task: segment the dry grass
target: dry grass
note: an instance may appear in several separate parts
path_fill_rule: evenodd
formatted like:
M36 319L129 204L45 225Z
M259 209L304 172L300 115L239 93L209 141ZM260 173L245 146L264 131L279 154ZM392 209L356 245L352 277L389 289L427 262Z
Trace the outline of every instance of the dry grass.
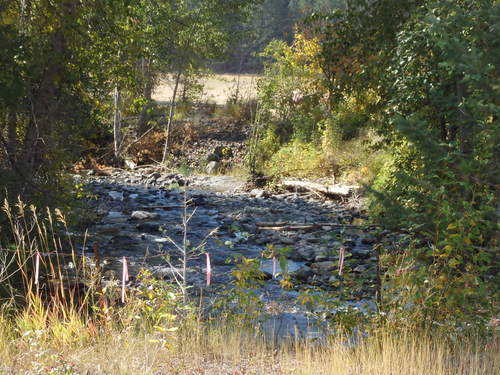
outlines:
M254 75L243 75L221 74L211 76L202 80L204 87L202 102L210 102L219 105L226 104L228 100L234 95L239 83L239 99L250 99L256 97L256 85L258 76ZM175 83L171 77L164 77L154 92L153 99L158 102L163 103L169 103L172 97L173 88Z
M79 320L58 323L46 321L47 325L36 330L19 331L20 327L15 325L6 327L6 321L0 322L0 373L25 374L45 373L58 374L187 374L222 375L278 374L387 375L491 375L500 373L500 362L498 358L498 346L491 345L486 347L467 345L447 345L443 341L424 335L410 334L398 336L386 333L373 336L354 346L348 345L343 337L334 338L329 344L321 347L307 344L285 346L278 348L269 346L258 336L239 329L217 328L206 329L195 327L166 336L165 344L159 343L157 334L112 330L105 331L96 336L86 334L82 341L77 333L89 332ZM79 327L79 331L74 331L63 344L61 338L53 334L55 327Z

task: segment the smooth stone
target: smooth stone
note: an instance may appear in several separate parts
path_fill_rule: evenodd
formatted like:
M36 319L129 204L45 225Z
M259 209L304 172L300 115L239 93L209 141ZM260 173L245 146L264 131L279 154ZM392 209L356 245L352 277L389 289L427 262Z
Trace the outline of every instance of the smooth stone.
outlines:
M114 200L118 200L123 201L124 197L123 192L111 191L107 194Z
M281 237L280 240L281 243L289 245L293 245L297 243L298 242L294 239L289 237Z
M145 211L133 211L130 217L133 220L155 220L159 219L160 215L158 213L154 213Z
M376 241L375 237L371 236L367 237L366 237L361 240L362 243L364 244L371 245L375 243Z
M297 255L301 258L305 260L309 261L313 260L315 256L314 253L314 249L302 247L297 250Z
M205 169L206 173L209 174L213 174L217 172L219 168L220 164L218 161L213 160L208 163Z
M226 259L227 260L229 256L229 254L217 253L212 253L214 252L210 253L211 264L217 266L222 266L227 265Z
M134 170L137 166L137 164L133 161L129 159L125 159L124 164L125 162L126 167L132 170Z
M101 225L99 228L99 235L117 235L119 234L121 230L120 226L115 225L111 224L104 224L106 225Z
M371 253L371 251L367 249L354 249L350 251L354 254L352 255L362 258L366 258L370 257Z
M366 271L367 269L368 268L364 265L359 265L353 269L354 272L361 273Z
M356 246L356 242L354 240L350 239L347 239L343 241L343 244L346 246L352 247Z
M336 268L337 264L336 262L330 261L325 261L321 262L317 262L312 264L311 267L314 270L321 272L325 272L330 271Z
M135 240L131 237L126 235L115 235L117 236L113 236L110 240L109 243L115 245L119 245L121 246L126 245L135 244Z
M160 232L160 226L159 224L143 223L139 223L136 227L138 231L148 233L155 233Z
M107 215L107 217L112 218L121 218L125 216L122 212L116 211L109 211Z
M314 273L311 268L305 265L301 267L298 270L293 273L293 276L298 280L303 282L307 282L308 279L313 276Z
M270 239L266 237L261 237L257 238L253 241L258 245L263 245L268 243L272 241L268 240Z
M313 237L309 237L305 239L307 240L307 241L311 243L317 243L321 242L321 239L319 238Z
M269 197L269 193L267 192L263 189L254 189L250 191L250 194L256 198L265 198Z
M329 277L328 282L328 283L333 284L337 283L338 281L339 283L339 278L335 275L333 275Z
M315 262L321 262L326 261L328 260L328 256L325 254L320 254L315 257Z

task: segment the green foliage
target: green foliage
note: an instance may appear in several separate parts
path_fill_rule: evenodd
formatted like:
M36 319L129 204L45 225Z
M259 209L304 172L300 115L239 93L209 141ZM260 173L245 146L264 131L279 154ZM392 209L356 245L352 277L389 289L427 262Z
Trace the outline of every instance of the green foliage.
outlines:
M58 173L61 167L73 161L83 149L93 143L95 135L105 133L101 120L110 89L107 82L111 67L116 61L112 45L107 44L109 33L114 27L116 14L120 14L118 2L108 5L93 1L82 4L59 0L50 4L44 1L23 2L19 9L12 1L0 9L0 39L6 42L3 50L2 73L0 79L0 139L2 146L0 157L0 170L13 174L11 181L16 185L9 190L16 195L20 193L32 199L37 194L50 195L51 191L59 192Z
M251 150L255 158L254 162L259 168L268 169L273 175L282 171L287 174L286 169L295 164L285 161L290 156L294 157L294 162L300 159L300 152L306 152L308 161L304 162L304 168L316 167L321 161L313 141L317 141L319 137L318 122L325 117L325 109L322 97L321 76L316 58L318 47L317 40L308 38L301 34L296 34L294 43L290 46L281 41L276 40L270 43L262 55L272 60L266 66L263 78L259 79L258 86L259 102L257 120L259 124L264 124L257 130L255 150ZM298 170L305 170L299 166Z
M341 9L345 7L345 0L291 0L289 3L289 7L303 14L308 15L314 12L330 12L335 9Z
M258 123L252 153L252 161L257 169L271 175L324 176L344 177L349 180L368 182L372 179L378 167L370 168L376 152L367 146L376 139L375 134L367 130L380 122L380 116L372 112L381 100L376 90L369 90L352 94L333 102L333 94L329 90L328 77L321 65L321 36L297 33L291 47L281 41L273 41L262 54L272 60L267 63L263 78L258 82L259 104L256 120Z
M348 12L338 12L319 23L326 36L322 40L321 65L326 74L331 99L360 94L370 88L378 93L378 100L368 108L380 135L379 147L387 146L391 153L390 161L374 185L372 212L387 226L410 231L417 239L402 257L411 265L404 273L404 282L398 284L401 273L391 273L391 280L400 287L392 290L391 297L401 293L408 299L398 299L399 303L421 312L420 321L484 322L485 317L492 315L497 269L494 250L497 246L496 169L498 146L498 100L495 92L498 88L498 64L500 49L495 41L500 9L498 2L478 0L379 1L368 6L364 1L352 0ZM404 287L413 292L404 294Z
M399 34L395 60L395 77L391 77L398 92L390 102L398 113L393 119L396 132L394 139L401 151L395 159L395 178L384 185L385 197L381 202L391 201L396 204L387 205L384 215L399 220L399 224L421 234L430 241L431 247L417 246L413 255L424 265L416 274L415 284L428 277L428 296L423 306L441 321L450 314L467 319L480 319L492 314L493 303L491 293L498 282L494 249L496 245L497 218L494 174L499 131L498 114L500 108L495 101L494 87L499 81L494 76L494 62L500 55L500 50L492 41L492 37L483 31L498 20L500 7L489 2L479 1L456 3L440 1L421 8L418 16ZM404 78L399 75L406 71Z
M257 320L265 318L265 308L264 304L259 297L258 290L264 283L265 275L260 269L260 260L248 258L241 256L235 256L234 260L238 262L235 269L230 272L234 278L233 285L229 285L223 291L215 306L218 315L222 314L226 319L241 325L255 324Z
M239 260L240 262L236 265L236 269L231 272L233 277L235 278L235 283L238 287L243 288L254 288L262 285L265 277L264 273L259 269L260 263L258 259L254 259L250 258L240 257Z
M182 323L182 321L192 319L193 307L182 302L182 291L174 284L165 282L154 278L150 271L144 269L139 272L137 279L137 287L133 289L130 297L123 309L119 313L124 327L129 328L133 327L142 331L149 331L156 330L160 335L175 331Z
M154 109L150 104L152 90L159 73L185 72L190 78L202 68L207 59L221 58L234 35L229 33L232 25L242 20L253 2L248 0L214 1L107 1L94 0L85 2L32 0L18 3L14 1L3 2L0 8L0 46L2 50L0 80L0 174L9 177L9 189L14 197L21 193L29 200L38 193L48 196L58 186L59 172L89 150L94 150L110 139L113 109L122 113L123 119L131 115L141 114L139 124L144 125ZM122 98L115 109L110 94L115 88ZM185 99L192 95L186 91Z
M290 176L297 176L301 177L313 174L319 175L323 174L328 175L330 171L328 167L325 163L322 157L323 153L313 146L299 141L294 141L279 149L265 164L265 171L271 175Z

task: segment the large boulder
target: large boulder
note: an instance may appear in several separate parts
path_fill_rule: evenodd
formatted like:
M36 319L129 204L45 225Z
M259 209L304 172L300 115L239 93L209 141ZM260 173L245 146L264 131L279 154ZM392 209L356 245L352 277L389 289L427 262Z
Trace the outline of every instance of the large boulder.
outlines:
M205 170L207 174L216 174L220 166L220 163L217 161L210 161L207 165Z

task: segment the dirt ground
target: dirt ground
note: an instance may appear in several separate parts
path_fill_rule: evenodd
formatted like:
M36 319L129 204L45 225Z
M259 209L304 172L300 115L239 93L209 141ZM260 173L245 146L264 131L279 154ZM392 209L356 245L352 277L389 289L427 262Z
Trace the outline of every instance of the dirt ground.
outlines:
M215 103L219 105L225 104L230 96L234 95L239 83L239 98L246 99L253 98L256 94L256 86L258 75L245 75L219 74L203 79L204 90L201 102ZM170 102L175 82L172 76L163 77L153 96L154 100L161 103L166 103Z

